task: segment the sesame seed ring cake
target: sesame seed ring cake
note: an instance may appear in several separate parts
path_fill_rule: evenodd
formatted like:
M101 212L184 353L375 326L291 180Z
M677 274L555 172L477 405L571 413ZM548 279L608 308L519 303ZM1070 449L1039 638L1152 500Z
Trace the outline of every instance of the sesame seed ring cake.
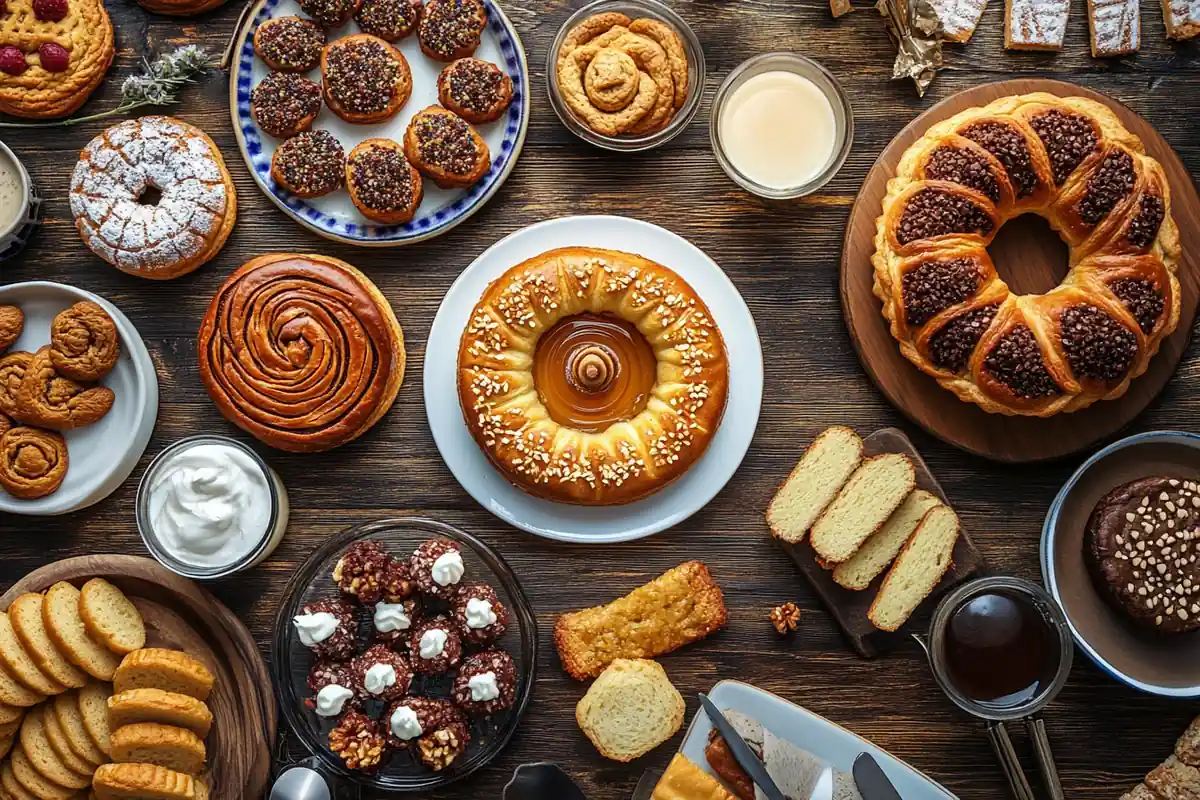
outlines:
M688 283L670 269L634 254L573 246L550 251L515 266L491 283L472 312L458 351L458 391L466 425L491 462L510 482L534 496L559 502L587 505L614 505L632 502L661 490L688 471L710 445L722 418L728 394L728 366L724 341L707 307Z
M1178 230L1171 214L1170 190L1162 167L1106 105L1084 98L1037 93L1001 98L983 107L969 109L937 124L905 152L889 185L875 236L874 289L903 355L957 396L991 413L1046 417L1122 396L1179 323L1180 287L1176 274L1181 253ZM1060 285L1043 295L1016 295L1000 278L986 249L1005 221L1033 212L1047 219L1070 248L1069 271Z
M49 119L67 116L80 107L101 83L114 57L114 37L112 24L101 0L58 0L41 4L35 12L33 0L9 0L0 7L0 112L31 119Z
M322 255L279 253L256 257L232 274L211 301L200 328L198 348L201 377L212 400L227 419L270 446L293 453L331 450L360 436L380 420L393 403L403 380L405 361L403 332L387 300L367 277L347 263Z
M114 125L93 139L83 150L71 181L70 204L80 236L94 253L128 274L151 279L171 279L191 272L214 257L226 241L236 218L237 202L234 184L217 146L203 131L181 120L164 116L148 116ZM153 202L151 189L160 194Z

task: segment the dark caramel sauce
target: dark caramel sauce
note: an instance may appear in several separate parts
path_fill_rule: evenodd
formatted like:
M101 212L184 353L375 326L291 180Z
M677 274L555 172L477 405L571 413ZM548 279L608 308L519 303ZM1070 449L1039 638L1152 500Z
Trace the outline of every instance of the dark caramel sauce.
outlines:
M630 419L644 410L656 380L656 360L650 345L634 325L611 315L580 314L562 320L540 338L534 355L533 376L539 398L554 421L561 425L589 432L601 432L614 423Z
M945 654L949 679L960 693L977 702L1004 708L1019 706L1033 699L1052 683L1057 673L1060 655L1057 637L1050 623L1029 600L1019 595L1000 591L979 595L967 600L953 612L945 634Z

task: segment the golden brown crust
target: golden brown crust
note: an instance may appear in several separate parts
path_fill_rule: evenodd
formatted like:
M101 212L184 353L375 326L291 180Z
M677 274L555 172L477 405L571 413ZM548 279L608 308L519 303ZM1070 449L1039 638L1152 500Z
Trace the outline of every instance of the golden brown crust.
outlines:
M14 344L22 333L24 325L24 315L20 307L9 305L0 305L0 354Z
M405 105L412 93L412 76L407 60L398 48L380 38L363 32L338 39L326 45L321 58L322 85L326 103L333 112L346 121L357 124L375 124L391 118Z
M276 253L255 258L233 273L213 298L199 331L200 375L215 404L227 419L273 447L296 452L312 452L334 448L361 436L391 408L403 379L405 361L403 333L386 298L365 275L343 261L315 254Z
M15 420L18 416L17 394L24 381L27 369L32 362L34 354L26 351L12 351L0 357L0 411Z
M562 615L555 621L554 640L565 670L576 680L597 676L609 663L618 658L639 659L659 656L701 639L725 626L727 614L721 591L702 562L690 560L612 603Z
M0 486L11 495L23 499L34 499L46 496L57 490L65 477L68 467L68 452L65 439L58 433L37 428L20 426L10 428L0 438Z
M413 218L423 199L423 183L419 171L408 162L401 145L391 139L373 138L359 143L349 154L346 165L346 185L352 201L362 215L373 221L389 225L406 223Z
M208 800L209 794L207 786L197 778L159 766L148 764L105 764L96 771L93 784L94 794L101 800L124 800L128 798L138 798L142 800Z
M122 692L138 688L157 688L190 696L202 701L207 699L214 685L214 676L202 663L180 651L157 648L144 648L128 654L122 661L113 678L114 691Z
M52 362L50 345L37 350L26 369L23 381L16 393L15 417L20 421L39 427L62 431L90 425L100 420L110 411L115 400L115 393L107 387L85 385L59 375Z
M736 800L735 796L731 794L714 779L693 762L680 753L676 753L651 795L651 800Z
M113 761L120 763L145 763L159 766L187 774L197 776L203 772L207 753L203 741L191 731L179 727L154 723L137 723L119 728L112 733L112 745Z
M50 359L56 371L67 378L78 381L97 381L109 373L116 364L120 354L120 338L115 324L102 307L92 301L82 301L59 313L52 322L51 331Z
M430 106L414 115L407 128L404 139L404 152L409 161L422 173L434 181L441 189L466 188L476 183L488 172L491 163L489 147L473 126L450 111L439 106Z
M186 728L201 738L207 737L212 725L213 715L205 703L189 696L157 689L146 688L129 690L112 696L107 700L109 728L114 732L122 726L136 723L149 722Z

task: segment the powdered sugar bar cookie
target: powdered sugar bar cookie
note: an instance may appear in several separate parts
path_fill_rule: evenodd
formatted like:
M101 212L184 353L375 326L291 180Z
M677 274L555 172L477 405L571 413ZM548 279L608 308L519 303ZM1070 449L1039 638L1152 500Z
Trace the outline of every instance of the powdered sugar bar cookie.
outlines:
M1140 13L1139 0L1088 0L1089 21L1091 40L1092 57L1107 57L1123 55L1136 52L1140 45Z
M1184 40L1196 37L1200 32L1200 0L1161 0L1162 4L1164 21L1168 37L1177 40Z
M1005 45L1006 49L1025 50L1062 50L1070 7L1069 0L1006 0Z
M967 42L972 36L987 5L987 0L932 0L933 7L943 25L943 38L948 41L963 43Z

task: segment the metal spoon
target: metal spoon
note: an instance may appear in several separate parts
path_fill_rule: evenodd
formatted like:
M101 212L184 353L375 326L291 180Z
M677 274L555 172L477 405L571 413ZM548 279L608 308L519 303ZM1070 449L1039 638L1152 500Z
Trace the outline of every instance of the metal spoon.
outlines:
M273 786L268 800L331 800L330 790L324 778L317 772L306 767L298 766L289 769L282 773Z

